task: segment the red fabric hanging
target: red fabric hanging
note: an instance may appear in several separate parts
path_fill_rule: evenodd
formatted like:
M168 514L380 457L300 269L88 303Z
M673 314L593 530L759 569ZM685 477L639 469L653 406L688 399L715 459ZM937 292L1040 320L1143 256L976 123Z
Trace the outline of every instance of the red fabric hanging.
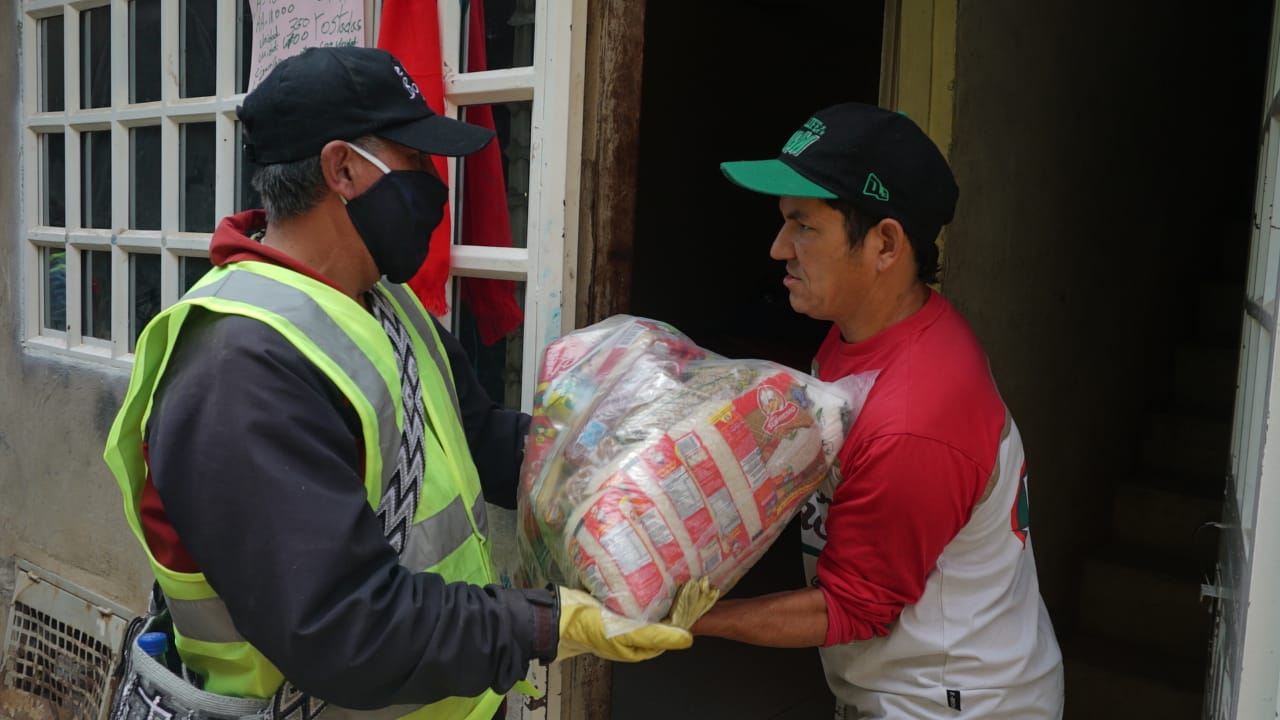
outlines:
M511 247L512 239L500 145L496 139L481 151L468 157L463 180L462 235L464 244L482 246ZM523 324L523 314L515 299L516 283L509 280L462 278L461 283L461 298L474 315L481 343L489 346ZM487 70L483 0L471 0L466 69L470 72ZM479 105L466 108L466 120L470 123L491 129L495 128L491 106Z
M436 0L384 0L376 45L397 57L415 82L427 103L437 113L444 112L444 93L443 66L437 5ZM443 220L429 239L430 248L425 262L408 284L413 289L428 311L441 316L449 310L444 290L450 267L451 231L451 210L446 206ZM442 157L433 157L433 163L441 178L448 178L447 160Z

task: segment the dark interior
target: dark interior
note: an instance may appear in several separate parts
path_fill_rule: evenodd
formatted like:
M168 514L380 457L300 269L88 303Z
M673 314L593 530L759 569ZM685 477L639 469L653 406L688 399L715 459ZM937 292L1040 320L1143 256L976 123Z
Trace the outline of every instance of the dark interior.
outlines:
M1041 586L1066 656L1068 717L1122 717L1139 705L1162 717L1198 717L1212 617L1198 595L1201 583L1212 583L1217 534L1207 522L1219 518L1226 471L1264 93L1270 2L1254 0L1235 6L1061 0L1032 7L1012 2L959 6L953 162L961 188L961 206L944 250L943 289L974 325L1036 467L1033 512ZM826 327L790 311L780 263L767 255L780 221L775 200L734 187L718 172L721 161L771 157L814 109L845 100L877 102L883 4L758 1L647 4L631 313L669 321L703 346L731 357L768 358L805 371ZM613 666L612 718L830 718L832 701L814 650L773 650L699 639L694 648L645 663ZM801 586L798 534L793 526L729 595L751 596Z
M667 321L705 347L728 357L770 359L805 371L827 325L792 312L782 282L783 264L769 257L769 246L781 223L776 200L731 185L718 170L720 161L776 157L785 140L817 109L844 101L877 102L879 84L883 7L882 2L826 2L822 0L721 0L682 3L652 2L647 5L631 314ZM829 717L832 703L814 650L773 650L700 639L694 649L634 665L614 664L612 718L688 717L795 718ZM794 524L729 595L750 596L803 586L798 529ZM750 681L767 673L768 682Z
M718 170L720 161L776 157L784 141L817 109L844 101L876 102L878 97L883 7L881 2L832 3L819 0L751 0L743 2L650 3L647 7L633 278L632 313L667 320L704 346L731 357L766 357L805 370L826 326L791 312L782 280L782 263L769 258L769 246L781 223L776 200L731 185Z

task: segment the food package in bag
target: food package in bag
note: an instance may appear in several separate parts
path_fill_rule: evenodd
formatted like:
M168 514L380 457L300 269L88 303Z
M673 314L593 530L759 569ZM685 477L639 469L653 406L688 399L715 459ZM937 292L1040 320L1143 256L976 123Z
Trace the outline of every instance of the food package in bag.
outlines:
M767 360L729 360L699 347L673 327L655 320L619 315L562 337L546 349L534 401L533 418L520 478L518 543L525 580L535 587L549 582L587 589L609 609L634 621L659 621L666 615L678 587L690 580L707 576L712 586L726 593L768 548L827 473L870 387L831 384Z

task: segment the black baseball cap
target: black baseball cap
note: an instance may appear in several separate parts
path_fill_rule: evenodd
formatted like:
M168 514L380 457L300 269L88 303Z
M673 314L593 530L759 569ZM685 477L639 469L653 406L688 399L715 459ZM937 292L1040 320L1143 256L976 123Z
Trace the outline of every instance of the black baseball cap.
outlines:
M959 191L947 161L929 137L904 114L860 103L846 103L819 110L789 138L777 159L721 163L721 170L729 180L749 190L770 195L844 200L873 217L891 217L898 220L913 238L933 241L941 227L952 220Z
M260 165L294 161L316 155L331 140L349 140L372 134L433 155L460 156L479 151L493 139L493 131L436 114L428 106L415 82L396 58L383 49L357 47L310 48L277 64L237 109L249 159Z

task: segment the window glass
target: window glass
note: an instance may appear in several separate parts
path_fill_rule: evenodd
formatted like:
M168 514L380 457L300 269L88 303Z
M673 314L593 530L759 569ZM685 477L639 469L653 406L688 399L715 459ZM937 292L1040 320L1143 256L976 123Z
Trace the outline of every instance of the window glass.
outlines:
M42 327L58 331L66 331L66 253L64 248L43 247L41 251L42 281Z
M130 128L130 213L129 226L136 229L149 230L159 230L161 219L160 197L161 171L161 128L157 125L152 126Z
M40 210L41 224L47 226L65 227L65 216L66 185L65 168L65 136L59 132L39 135L40 151L40 189L41 193Z
M81 74L81 108L108 107L111 103L110 7L104 6L83 11L80 16Z
M185 124L181 126L179 148L181 161L180 214L180 230L191 232L212 232L215 224L214 209L215 179L215 124L211 122Z
M180 256L181 293L184 293L213 267L208 258L192 256Z
M109 229L111 225L111 154L110 131L86 131L81 134L81 227Z
M161 28L161 0L131 0L129 4L129 30L130 64L129 75L130 89L129 96L131 104L161 100L161 52L160 48Z
M466 107L462 109L461 118L467 122L494 128L497 140L488 148L459 160L463 197L459 222L461 243L471 245L497 245L527 247L531 123L532 103L528 101ZM510 221L505 223L494 217L505 210ZM505 197L493 197L494 192Z
M522 281L500 281L472 278L459 278L454 284L453 310L454 314L454 334L464 347L478 379L492 400L510 408L519 408L521 404L523 361L523 325L518 325L506 335L486 344L473 308L486 307L482 293L508 294L514 299L515 305L523 311L526 283Z
M64 19L61 14L38 21L39 49L39 110L46 112L59 112L65 110L64 49Z
M84 336L106 340L111 340L111 251L101 251L81 250L81 256L83 280L81 304L81 310Z
M530 66L533 60L535 0L471 0L472 11L468 17L483 16L483 33L479 32L480 28L473 32L464 24L462 43L464 49L463 66L466 72ZM474 47L470 41L476 40Z
M137 253L131 253L129 257L129 306L130 310L129 335L129 352L134 352L138 336L146 325L160 310L161 264L160 255Z
M217 34L217 0L182 0L180 19L180 96L184 98L210 96L214 95L216 75L215 53Z
M237 11L237 58L236 93L244 93L248 90L250 70L252 63L251 58L253 23L251 7L251 0L242 0Z
M532 102L516 102L463 108L461 115L465 121L496 129L496 141L481 152L459 159L461 200L457 214L461 244L507 247L527 247L529 161ZM455 329L461 337L467 337L468 350L478 353L477 372L487 376L486 388L495 400L508 399L518 408L523 345L522 332L524 285L515 281L458 277L455 304Z
M239 212L248 209L257 209L262 207L261 197L252 184L252 178L258 166L248 159L247 152L242 139L242 129L239 123L236 123L235 137L238 147L236 158L236 176L235 211Z

